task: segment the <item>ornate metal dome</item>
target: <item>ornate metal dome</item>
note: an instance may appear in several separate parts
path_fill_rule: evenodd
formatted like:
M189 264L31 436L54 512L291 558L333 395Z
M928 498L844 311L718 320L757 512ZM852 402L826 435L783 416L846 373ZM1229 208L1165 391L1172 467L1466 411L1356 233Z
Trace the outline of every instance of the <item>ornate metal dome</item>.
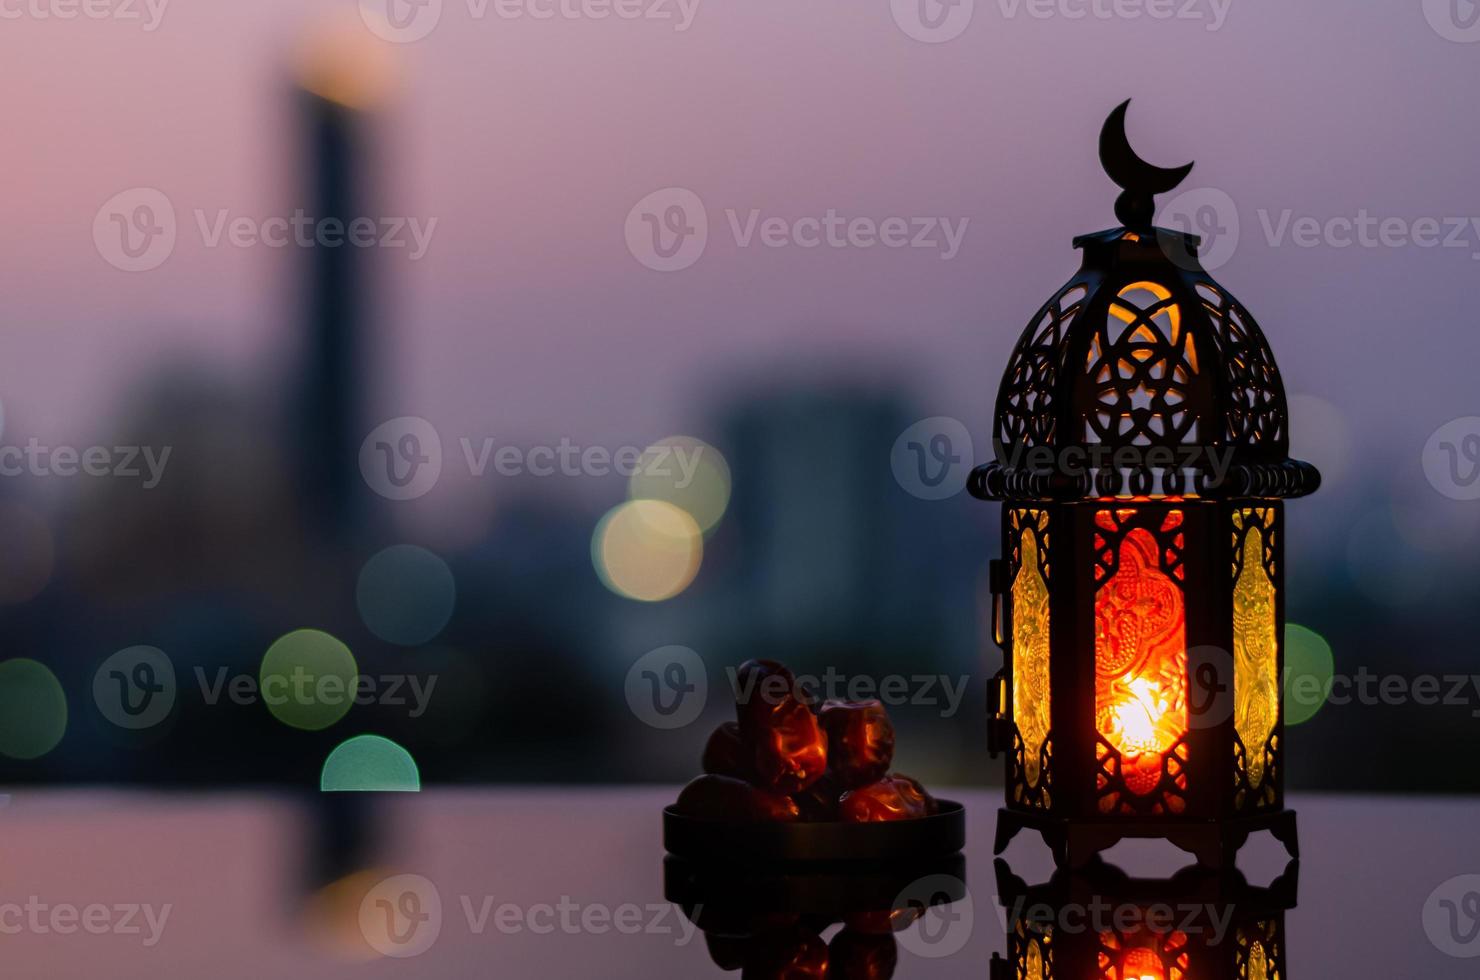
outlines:
M1115 210L1126 226L1077 238L1072 243L1084 253L1081 269L1033 317L1011 356L997 397L993 440L997 459L972 473L971 492L986 499L1180 495L1288 497L1314 492L1320 476L1312 465L1290 459L1286 397L1273 354L1253 317L1201 267L1198 258L1199 236L1152 227L1153 195L1174 188L1192 166L1164 170L1138 160L1124 136L1126 103L1114 110L1101 133L1100 156L1108 174L1124 189Z

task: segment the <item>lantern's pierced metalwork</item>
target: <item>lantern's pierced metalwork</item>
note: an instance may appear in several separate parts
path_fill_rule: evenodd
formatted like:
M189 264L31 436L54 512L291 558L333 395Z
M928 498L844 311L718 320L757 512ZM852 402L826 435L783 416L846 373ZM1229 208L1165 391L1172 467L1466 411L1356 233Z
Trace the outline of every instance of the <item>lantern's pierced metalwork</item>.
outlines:
M989 980L1050 980L1092 978L1103 980L1203 980L1288 980L1286 917L1297 905L1298 862L1292 861L1268 885L1254 886L1235 870L1213 875L1194 868L1167 879L1136 879L1103 862L1082 873L1057 872L1049 881L1030 885L999 858L995 863L996 895L1004 910L1006 953L992 956Z
M999 823L999 846L1025 825L1038 828L1064 861L1077 864L1126 836L1165 836L1213 866L1227 863L1250 832L1268 828L1295 850L1294 815L1283 807L1283 721L1280 700L1284 611L1284 499L1312 493L1320 484L1316 468L1289 456L1288 404L1273 354L1253 316L1198 263L1199 236L1152 226L1153 195L1173 189L1192 167L1156 168L1136 157L1124 137L1125 103L1108 117L1099 149L1106 171L1124 190L1115 207L1124 226L1075 238L1082 267L1034 316L1012 353L998 394L993 435L996 459L974 470L968 486L977 498L1003 502L1003 558L993 563L994 631L1006 663L992 687L991 750L1008 753L1007 806Z

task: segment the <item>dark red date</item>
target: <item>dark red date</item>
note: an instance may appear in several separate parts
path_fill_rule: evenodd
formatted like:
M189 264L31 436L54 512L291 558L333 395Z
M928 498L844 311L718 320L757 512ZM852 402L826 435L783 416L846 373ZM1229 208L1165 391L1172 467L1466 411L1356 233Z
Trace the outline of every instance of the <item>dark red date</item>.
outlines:
M935 813L936 803L915 779L896 773L878 781L848 792L842 797L839 807L840 820L852 822L871 822L916 819Z
M744 662L737 670L734 679L738 721L742 736L752 738L757 729L767 721L773 709L789 701L802 700L793 674L787 667L775 661L760 659L754 659Z
M809 822L834 822L838 820L839 800L844 791L829 772L802 792L792 795L798 805L802 820Z
M753 778L753 749L742 739L738 722L727 722L720 725L711 735L705 747L702 758L702 769L705 773L749 780Z
M784 795L799 793L816 782L824 775L827 765L827 737L810 708L797 699L789 699L771 709L767 718L754 732L754 759L757 784L768 791Z
M877 781L885 776L893 760L895 733L884 707L878 700L857 701L826 701L821 708L818 716L828 736L829 770L845 788L855 788Z
M735 821L750 820L791 822L800 819L799 809L795 801L786 796L767 792L740 780L725 776L707 774L695 778L687 784L679 796L676 805L678 813L706 819Z

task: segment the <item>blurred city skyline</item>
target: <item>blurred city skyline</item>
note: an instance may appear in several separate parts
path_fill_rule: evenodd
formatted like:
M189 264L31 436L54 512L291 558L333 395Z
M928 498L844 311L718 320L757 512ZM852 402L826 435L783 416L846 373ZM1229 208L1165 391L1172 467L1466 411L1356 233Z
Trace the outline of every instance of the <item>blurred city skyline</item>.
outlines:
M327 627L369 665L396 662L356 607L355 580L372 556L407 542L432 549L456 579L457 607L429 660L472 691L515 682L453 705L454 746L430 771L445 778L670 778L692 767L691 752L637 725L616 697L624 671L645 650L691 638L713 671L762 652L800 663L990 675L999 654L981 643L977 594L995 543L995 507L915 498L889 472L893 441L919 418L957 419L985 460L1001 367L1031 313L1078 267L1071 237L1110 225L1114 189L1099 170L1093 135L1110 105L1132 95L1131 140L1153 162L1197 161L1178 219L1204 234L1218 279L1259 318L1292 395L1292 453L1322 467L1321 497L1290 506L1289 618L1330 639L1343 668L1467 668L1480 511L1425 478L1424 445L1439 426L1475 412L1470 368L1480 351L1467 290L1480 250L1466 163L1480 146L1462 119L1469 50L1438 35L1417 11L1234 10L1208 45L1209 23L1099 21L1068 29L981 6L969 31L950 44L920 44L888 14L832 1L787 13L790 32L765 30L774 10L701 6L691 26L579 19L457 22L465 7L414 45L377 40L348 4L167 11L157 27L115 48L125 22L20 22L0 51L38 85L12 115L18 214L0 238L13 326L0 371L4 445L169 447L173 456L159 488L80 478L7 476L0 497L38 509L0 514L47 567L11 559L9 624L84 699L90 669L110 651L173 636L181 671L206 659L253 671L268 645L296 628ZM676 598L648 605L619 596L591 543L629 488L621 476L474 477L464 453L512 446L644 447L673 435L706 439L729 460L735 499ZM299 83L340 101L355 123L352 211L401 236L402 247L349 250L267 244L269 224L313 211L314 141ZM1433 778L1429 767L1374 775L1363 761L1301 769L1334 745L1364 743L1378 760L1469 724L1469 711L1411 713L1404 744L1319 716L1292 748L1292 779L1414 789ZM382 422L423 419L441 440L445 475L423 497L388 502L356 473L354 454ZM980 779L976 712L940 724L904 719L931 776ZM90 90L23 41L63 28L118 84ZM174 240L154 267L131 272L107 236L157 232L165 214ZM94 779L118 763L92 738L59 748L56 772ZM310 282L354 304L351 353L331 342ZM1424 53L1425 78L1350 53L1381 50L1395 36ZM187 745L172 778L229 778L205 743ZM481 754L530 729L545 739L538 759ZM1332 43L1288 57L1255 57L1320 26ZM634 751L595 759L584 741L600 732ZM1400 221L1403 237L1354 238L1368 221ZM312 767L349 732L337 727L313 741ZM1420 244L1426 218L1465 247ZM253 722L285 753L293 742L263 714ZM1124 78L1106 79L1102 47L1122 52ZM189 65L201 80L187 89L158 81ZM925 247L885 243L891 221ZM229 744L233 724L213 716L210 729ZM267 758L246 776L282 775Z
M786 12L786 31L761 33L777 10L702 5L686 31L658 21L470 20L462 4L448 4L438 31L411 45L378 41L345 3L265 4L223 11L171 4L153 32L121 22L18 20L0 43L10 69L38 83L8 117L16 211L1 239L13 346L0 377L10 422L51 442L100 438L120 397L161 359L192 358L247 383L292 342L283 248L205 246L200 221L291 214L288 87L301 51L329 16L392 76L376 130L374 215L437 222L426 256L372 248L387 328L375 404L383 416L422 415L449 432L542 440L562 434L614 445L692 428L694 406L717 375L732 371L907 372L926 397L925 414L954 416L984 435L1001 364L1027 317L1077 264L1069 239L1111 224L1112 187L1099 171L1092 137L1109 104L1133 96L1132 139L1152 161L1198 160L1187 186L1227 192L1240 218L1239 247L1218 275L1266 324L1290 389L1335 403L1365 454L1390 447L1417 456L1429 431L1467 410L1465 361L1480 351L1464 292L1480 245L1459 249L1270 246L1283 216L1461 217L1478 210L1467 166L1478 139L1464 119L1470 49L1437 36L1419 11L1322 6L1232 10L1215 34L1206 22L1093 20L1076 29L987 6L952 44L920 44L900 31L883 3L863 8L833 0ZM733 221L819 217L832 210L846 218L939 217L969 224L953 259L929 249L738 246ZM158 188L176 209L179 241L167 262L150 272L121 273L89 248L95 212L113 195L133 187ZM624 221L642 197L670 186L691 189L709 213L710 245L692 268L661 275L638 264L623 243ZM107 89L41 58L62 29L79 57L110 71ZM1401 416L1358 379L1383 373L1427 380L1408 391ZM1401 41L1423 52L1421 73L1364 54ZM202 69L191 87L170 86L148 66ZM1417 323L1401 344L1382 344L1378 325ZM1300 39L1302 58L1247 57ZM1099 47L1123 53L1118 78L1106 78ZM1017 77L1052 77L1052 90L1010 84ZM704 85L672 84L702 63ZM896 66L888 74L866 70L872 54ZM1305 46L1314 22L1331 43Z

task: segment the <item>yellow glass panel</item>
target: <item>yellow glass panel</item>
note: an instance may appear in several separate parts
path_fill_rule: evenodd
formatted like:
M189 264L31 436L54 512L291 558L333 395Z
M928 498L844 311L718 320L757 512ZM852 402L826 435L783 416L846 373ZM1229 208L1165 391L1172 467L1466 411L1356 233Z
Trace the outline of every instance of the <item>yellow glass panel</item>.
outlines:
M1248 520L1250 526L1244 538L1241 568L1233 591L1235 727L1246 752L1249 787L1258 789L1265 775L1264 747L1274 729L1278 717L1277 634L1274 584L1267 573L1263 559L1264 539L1261 524L1250 510L1236 516L1236 521Z
M1045 975L1043 958L1038 943L1029 941L1027 948L1026 963L1026 977L1030 980L1041 980Z
M1149 795L1160 783L1164 755L1186 733L1188 726L1184 603L1180 589L1162 569L1155 538L1143 527L1130 530L1120 543L1117 572L1101 586L1096 598L1096 725L1101 736L1121 754L1121 774L1130 793Z
M1012 585L1013 717L1024 744L1025 774L1028 785L1036 785L1040 778L1040 753L1049 733L1050 715L1050 620L1048 588L1040 570L1038 530L1030 526L1022 531L1020 567Z

